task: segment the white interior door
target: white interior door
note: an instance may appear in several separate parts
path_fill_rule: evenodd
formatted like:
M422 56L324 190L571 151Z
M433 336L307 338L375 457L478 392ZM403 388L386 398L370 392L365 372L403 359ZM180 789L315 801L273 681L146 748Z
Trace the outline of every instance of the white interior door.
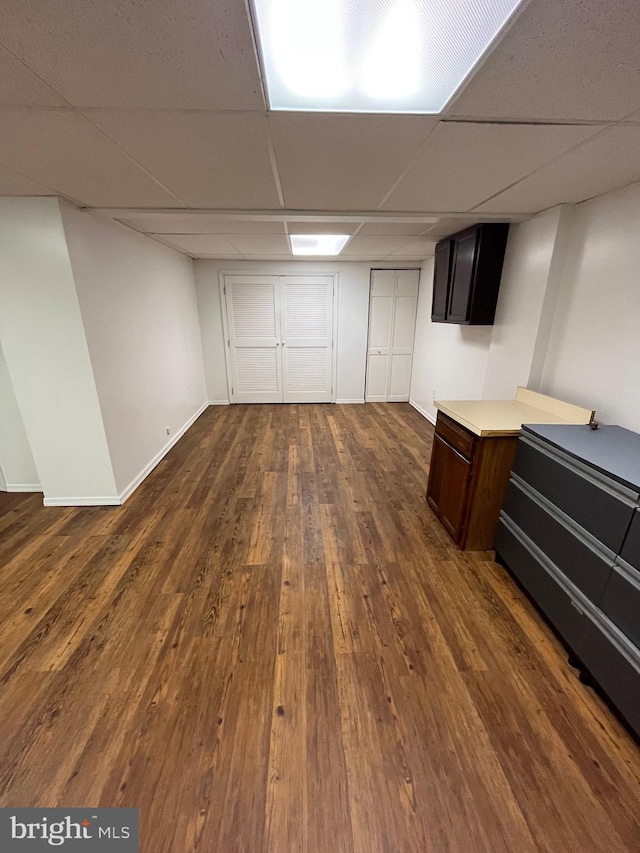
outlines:
M392 402L403 402L409 400L412 362L416 319L419 274L419 270L397 270L396 274L393 325L392 325L388 392L387 401Z
M284 276L281 281L283 389L284 402L332 402L333 352L333 276Z
M395 270L374 270L371 274L369 320L369 329L366 386L366 402L383 402L387 401L391 336L395 288Z
M261 403L282 402L283 397L279 298L279 276L229 276L225 278L224 290L228 328L228 346L231 401L237 403Z
M419 270L373 270L371 277L368 350L367 359L366 394L365 399L369 402L408 401L409 394L416 316Z
M224 276L224 297L227 325L227 347L231 402L238 403L307 402L331 402L333 398L334 348L333 344L334 312L334 276Z

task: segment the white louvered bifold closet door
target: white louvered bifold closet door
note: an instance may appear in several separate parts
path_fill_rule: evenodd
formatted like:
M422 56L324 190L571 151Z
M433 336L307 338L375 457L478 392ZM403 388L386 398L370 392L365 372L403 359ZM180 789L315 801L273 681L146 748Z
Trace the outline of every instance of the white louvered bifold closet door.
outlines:
M332 401L333 354L333 276L300 276L283 276L281 280L281 313L283 380L283 397L285 403L316 403Z
M416 316L419 275L419 270L373 270L371 277L368 348L367 355L366 402L400 402L409 400L410 384Z
M263 403L282 402L283 397L281 349L280 345L279 276L225 276L225 292L229 337L228 346L231 387L231 401L235 403Z
M228 335L227 346L231 403L302 403L331 402L333 398L333 334L334 276L248 276L224 275L224 288Z

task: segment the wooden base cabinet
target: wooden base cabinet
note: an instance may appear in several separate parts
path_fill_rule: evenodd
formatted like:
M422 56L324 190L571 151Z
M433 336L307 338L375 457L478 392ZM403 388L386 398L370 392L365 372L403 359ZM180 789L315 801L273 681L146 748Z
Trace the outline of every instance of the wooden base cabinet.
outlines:
M479 437L439 411L437 419L427 487L427 502L457 545L464 550L487 550L492 548L494 535L518 441L518 436Z

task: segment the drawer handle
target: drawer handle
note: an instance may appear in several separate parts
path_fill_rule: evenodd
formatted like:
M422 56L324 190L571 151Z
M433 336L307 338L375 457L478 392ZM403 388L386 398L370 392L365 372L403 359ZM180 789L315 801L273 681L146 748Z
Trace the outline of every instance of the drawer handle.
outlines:
M577 610L580 615L584 615L584 611L582 607L574 600L570 598L570 602L576 611Z

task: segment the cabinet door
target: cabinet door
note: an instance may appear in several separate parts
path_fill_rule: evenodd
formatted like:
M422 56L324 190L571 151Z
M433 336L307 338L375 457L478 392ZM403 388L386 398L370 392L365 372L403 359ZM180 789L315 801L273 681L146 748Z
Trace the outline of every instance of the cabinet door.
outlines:
M462 539L468 496L471 471L471 463L462 456L436 434L434 438L430 467L427 496L428 502L456 543Z
M447 316L449 322L462 324L468 322L476 258L476 249L478 237L478 230L474 228L468 232L462 234L455 242L455 250Z
M453 241L449 240L444 240L437 244L435 252L435 260L431 319L435 322L441 322L446 320L447 306L448 305Z

